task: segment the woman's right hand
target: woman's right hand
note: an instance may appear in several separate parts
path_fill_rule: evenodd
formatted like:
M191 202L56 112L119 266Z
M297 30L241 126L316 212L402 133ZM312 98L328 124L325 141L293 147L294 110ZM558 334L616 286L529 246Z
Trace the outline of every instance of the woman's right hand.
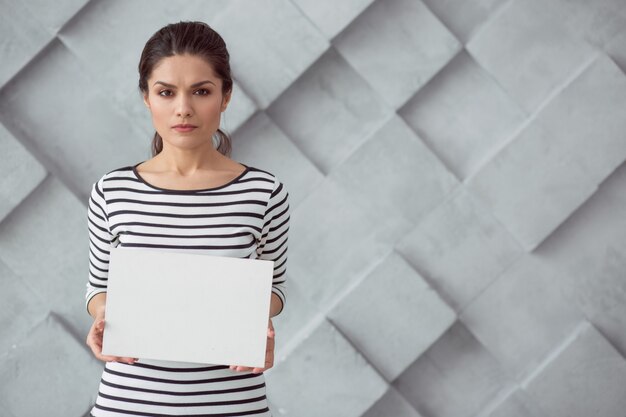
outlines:
M122 362L132 364L137 360L136 358L112 356L102 354L102 343L105 323L104 314L98 314L95 319L87 336L86 343L91 349L95 357L100 360L107 362L115 361L118 362Z

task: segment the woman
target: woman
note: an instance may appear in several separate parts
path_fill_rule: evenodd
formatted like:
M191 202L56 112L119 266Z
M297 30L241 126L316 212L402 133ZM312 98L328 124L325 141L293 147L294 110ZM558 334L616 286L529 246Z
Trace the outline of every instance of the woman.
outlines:
M86 298L87 311L95 319L86 340L96 357L105 363L96 403L91 412L93 416L166 415L238 415L271 416L265 393L264 371L273 365L274 333L271 318L282 311L285 300L285 275L289 221L288 191L272 173L230 160L230 138L219 127L221 113L226 110L233 88L226 45L218 33L202 22L179 22L160 29L146 43L139 64L139 87L156 129L152 147L153 159L111 171L103 176L93 185L88 207L88 223L90 242L90 259ZM109 252L116 246L168 249L183 249L212 255L271 260L275 263L268 326L268 338L265 368L252 368L230 364L197 364L108 356L101 353L105 313Z

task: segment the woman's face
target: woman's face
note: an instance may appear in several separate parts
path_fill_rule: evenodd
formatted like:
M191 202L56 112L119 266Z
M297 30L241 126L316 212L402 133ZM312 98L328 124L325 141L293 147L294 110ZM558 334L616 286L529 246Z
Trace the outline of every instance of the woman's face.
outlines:
M183 149L192 149L212 143L211 138L219 127L221 114L226 108L231 95L222 96L222 80L216 76L211 65L201 58L196 56L185 54L163 58L154 68L148 80L148 93L144 95L144 102L151 112L154 126L156 130L163 139L163 147L172 146ZM197 126L189 131L176 130L175 126L180 124L189 124Z

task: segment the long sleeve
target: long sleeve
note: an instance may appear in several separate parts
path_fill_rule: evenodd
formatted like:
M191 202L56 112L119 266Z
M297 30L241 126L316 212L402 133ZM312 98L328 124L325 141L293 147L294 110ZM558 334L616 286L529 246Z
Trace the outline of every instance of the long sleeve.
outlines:
M109 229L108 216L106 209L106 203L103 192L102 183L102 178L99 181L93 184L90 197L88 202L87 215L89 242L89 268L88 281L86 285L86 306L88 306L90 300L98 293L106 292L108 275L110 249L114 247L113 242L114 238Z
M257 249L258 259L274 261L274 268L272 286L272 292L277 294L282 303L281 309L278 314L283 310L286 300L286 271L289 223L290 219L289 195L286 189L282 183L276 179L264 216L264 223L261 238Z

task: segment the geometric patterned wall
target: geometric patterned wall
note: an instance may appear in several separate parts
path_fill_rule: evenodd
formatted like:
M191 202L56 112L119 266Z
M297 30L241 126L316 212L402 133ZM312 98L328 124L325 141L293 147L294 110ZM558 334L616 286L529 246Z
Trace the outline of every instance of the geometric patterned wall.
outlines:
M626 7L624 0L315 0L107 1L67 0L59 2L0 0L0 385L1 416L84 416L94 401L102 367L83 343L91 321L83 305L88 262L86 207L90 185L107 171L150 158L151 120L138 92L136 68L144 42L162 25L181 20L203 20L227 40L235 80L234 96L221 124L234 135L233 159L274 172L290 190L292 214L286 307L276 319L276 365L267 372L269 401L275 416L522 417L625 416L626 397Z

